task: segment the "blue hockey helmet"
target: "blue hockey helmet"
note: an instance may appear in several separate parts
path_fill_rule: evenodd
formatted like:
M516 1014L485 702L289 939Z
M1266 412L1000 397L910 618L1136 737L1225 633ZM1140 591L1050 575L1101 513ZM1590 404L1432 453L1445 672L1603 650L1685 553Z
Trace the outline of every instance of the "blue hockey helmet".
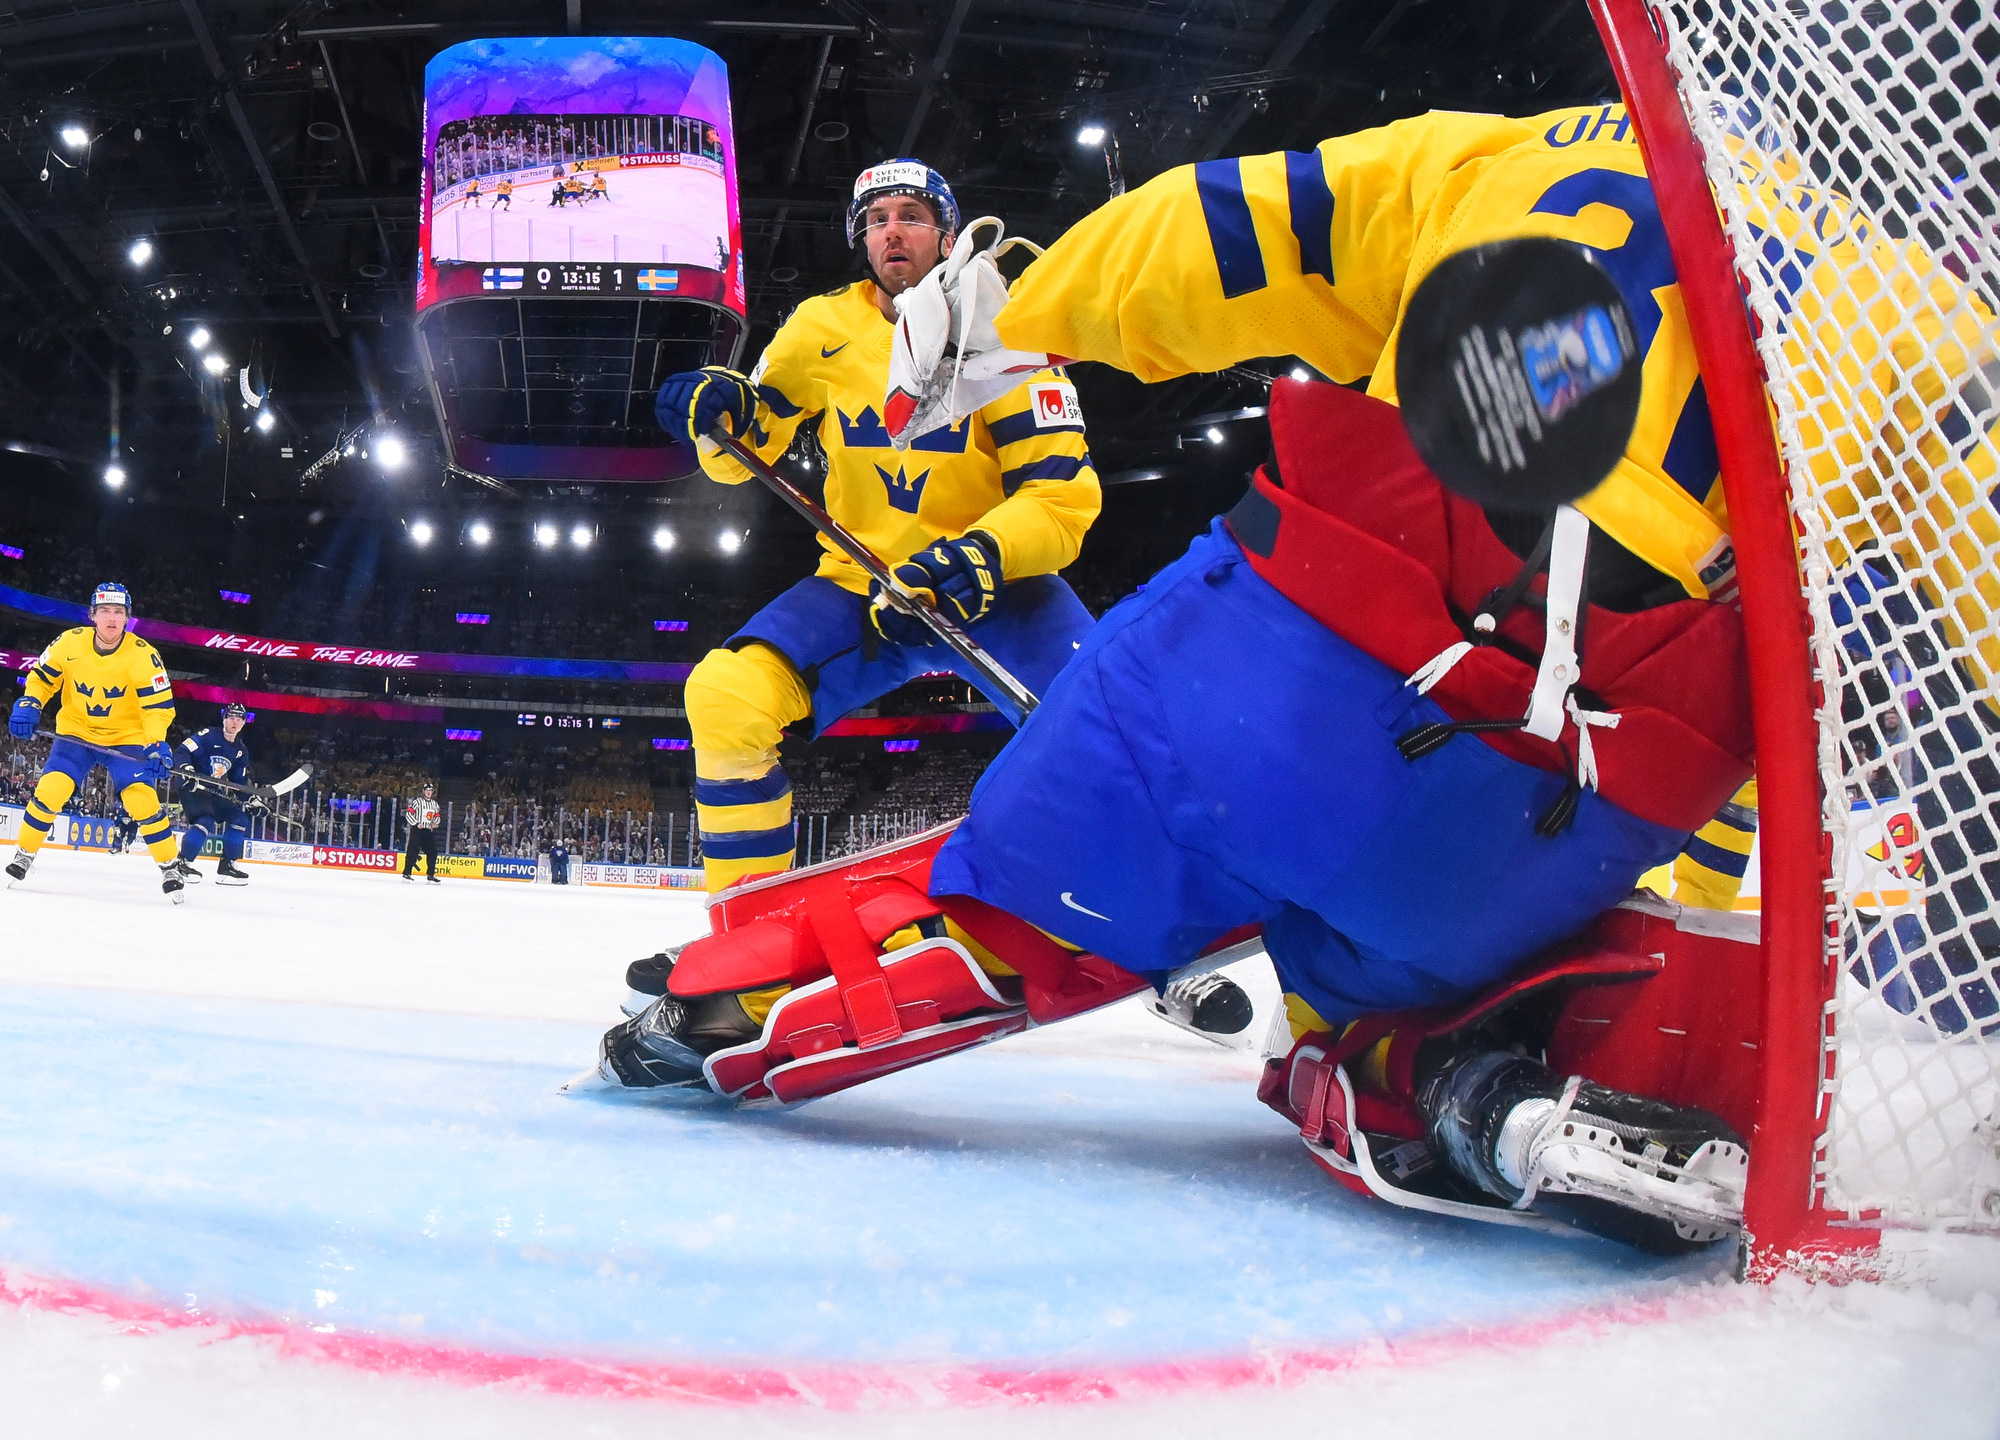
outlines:
M942 176L920 160L906 157L883 162L863 171L857 176L846 218L846 233L851 247L859 243L863 220L869 205L879 199L901 195L914 196L930 204L937 214L940 230L948 234L957 232L960 221L960 212L950 187Z
M130 593L126 586L119 582L107 581L96 587L92 594L89 607L94 610L98 605L113 604L124 607L129 613L132 607Z
M222 719L226 720L233 719L247 721L248 713L246 706L239 702L231 702L222 707Z

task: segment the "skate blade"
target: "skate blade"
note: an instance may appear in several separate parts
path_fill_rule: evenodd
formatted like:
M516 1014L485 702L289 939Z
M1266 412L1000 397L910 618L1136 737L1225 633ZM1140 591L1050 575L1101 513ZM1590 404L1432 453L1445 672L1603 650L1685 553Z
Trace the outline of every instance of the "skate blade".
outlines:
M661 997L631 988L621 1004L621 1010L629 1018L635 1018Z
M1221 1035L1198 1028L1189 1020L1182 1020L1157 1001L1146 1007L1160 1020L1185 1033L1207 1041L1221 1048L1233 1050L1247 1048L1241 1038L1250 1029L1227 1035Z
M184 903L185 897L185 888L171 892L168 896L171 903L178 906Z
M557 1093L563 1095L582 1095L617 1090L625 1088L604 1062L600 1061L588 1069L560 1086Z
M249 883L248 878L217 877L216 883L221 886L245 886Z
M1722 1178L1723 1165L1716 1165L1714 1174L1691 1172L1678 1182L1665 1176L1646 1173L1631 1162L1585 1144L1552 1145L1538 1160L1538 1167L1552 1183L1543 1189L1588 1196L1617 1204L1694 1230L1736 1231L1742 1227L1743 1193L1740 1177ZM1712 1141L1703 1151L1718 1150L1732 1160L1744 1154L1738 1147Z

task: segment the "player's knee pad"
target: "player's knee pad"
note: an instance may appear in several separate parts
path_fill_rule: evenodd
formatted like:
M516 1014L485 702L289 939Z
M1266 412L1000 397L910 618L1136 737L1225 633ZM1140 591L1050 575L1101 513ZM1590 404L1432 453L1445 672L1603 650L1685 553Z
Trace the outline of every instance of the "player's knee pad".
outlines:
M150 784L134 781L119 792L119 801L128 814L142 824L161 809L157 793Z
M713 934L683 946L669 981L669 993L684 997L789 986L772 1007L756 1040L708 1056L707 1073L712 1089L746 1100L788 1103L813 1098L1038 1024L1051 1023L1148 988L1145 981L1094 955L1072 953L1024 921L965 896L930 897L927 890L931 862L949 831L941 830L866 855L747 885L710 901ZM1016 974L994 975L947 931L947 922Z
M737 779L761 772L777 760L777 749L783 728L812 714L812 704L803 681L786 657L767 645L752 642L738 649L712 649L696 666L685 684L685 702L699 773L714 779Z

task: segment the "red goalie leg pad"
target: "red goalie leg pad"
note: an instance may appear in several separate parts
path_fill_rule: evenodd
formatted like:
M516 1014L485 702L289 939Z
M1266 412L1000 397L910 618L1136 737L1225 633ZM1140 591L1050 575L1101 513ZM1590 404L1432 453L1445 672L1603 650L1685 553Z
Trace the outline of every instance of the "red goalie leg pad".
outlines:
M934 939L891 952L875 965L883 1003L896 1027L891 1035L862 1032L855 1017L873 1018L832 975L790 992L775 1003L757 1040L710 1055L705 1067L712 1089L746 1101L775 1100L786 1105L826 1094L1027 1028L1026 1008L1010 1000L961 945L949 939Z
M1326 1104L1339 1106L1337 1086L1331 1085L1331 1068L1352 1062L1388 1039L1383 1066L1384 1089L1356 1083L1356 1120L1368 1133L1407 1139L1422 1139L1427 1128L1415 1104L1415 1062L1424 1042L1490 1021L1528 998L1561 989L1561 1015L1599 1003L1585 998L1610 989L1629 991L1643 988L1624 983L1653 979L1669 966L1655 934L1644 949L1623 908L1606 913L1582 936L1539 953L1498 984L1460 1004L1384 1013L1358 1020L1337 1036L1317 1032L1304 1035L1284 1061L1272 1061L1260 1083L1259 1098L1300 1125L1303 1134L1314 1140L1339 1118ZM1534 1049L1549 1042L1545 1023L1536 1034L1519 1036Z
M710 1056L708 1078L718 1092L750 1100L811 1098L1018 1030L1068 1017L1148 988L1146 981L1095 955L1073 954L1032 926L971 897L926 895L932 859L950 832L947 827L865 855L731 888L708 902L712 934L683 947L670 978L671 992L682 997L791 986L771 1012L757 1041ZM962 944L940 937L882 955L882 943L911 924L947 917L1018 975L1001 980L986 974Z

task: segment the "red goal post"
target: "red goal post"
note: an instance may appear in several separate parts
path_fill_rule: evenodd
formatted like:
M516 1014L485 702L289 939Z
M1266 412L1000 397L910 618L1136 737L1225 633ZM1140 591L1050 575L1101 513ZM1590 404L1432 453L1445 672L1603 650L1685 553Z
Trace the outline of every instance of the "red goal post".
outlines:
M1736 554L1752 677L1760 804L1762 1064L1745 1215L1750 1273L1869 1274L1885 1227L2000 1228L2000 1012L2000 946L1993 943L1992 835L1994 726L1980 713L1992 701L1995 528L1966 518L1990 502L1991 380L1994 240L1975 203L1993 184L1955 117L2000 105L1992 67L1961 42L1962 67L1935 40L1938 12L1912 0L1588 0L1628 107L1661 211L1712 415ZM1846 267L1810 295L1817 324L1793 315L1809 255L1795 228L1781 243L1757 201L1793 204L1827 230L1819 257ZM1873 586L1901 597L1904 629L1859 628ZM1884 805L1907 806L1922 837L1893 846L1877 837ZM1969 186L1946 183L1964 154Z

